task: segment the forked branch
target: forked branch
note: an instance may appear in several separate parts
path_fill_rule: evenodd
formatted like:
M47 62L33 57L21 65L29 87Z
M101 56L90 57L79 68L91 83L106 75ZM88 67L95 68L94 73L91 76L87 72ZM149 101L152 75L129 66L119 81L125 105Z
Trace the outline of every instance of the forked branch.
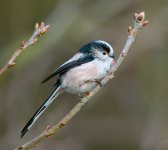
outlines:
M15 149L16 150L27 150L32 148L36 146L41 142L49 137L53 136L55 134L69 122L81 109L101 88L99 85L90 93L90 94L82 99L79 103L75 105L69 113L57 124L51 127L47 126L47 128L39 135L27 143ZM149 22L147 21L145 21L145 14L146 13L142 12L138 14L136 13L134 14L134 18L133 18L131 26L128 27L128 34L129 32L128 38L124 47L115 64L111 69L110 73L107 77L102 80L103 85L104 85L111 80L114 76L115 71L117 70L119 66L123 61L127 54L135 38L135 37L139 30L146 26Z
M21 54L21 52L29 46L35 44L35 43L38 39L38 37L40 37L42 35L48 30L49 26L50 25L46 25L46 27L43 21L40 25L37 22L35 25L35 29L33 34L26 42L22 41L20 44L19 48L15 51L9 60L0 70L0 75L6 71L7 69L12 67L15 66L16 63L15 62L16 58Z

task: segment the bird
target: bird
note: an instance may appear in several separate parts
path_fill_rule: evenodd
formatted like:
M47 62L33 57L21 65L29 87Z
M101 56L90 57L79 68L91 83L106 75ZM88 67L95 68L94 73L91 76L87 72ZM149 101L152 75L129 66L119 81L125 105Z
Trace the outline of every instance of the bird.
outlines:
M82 98L89 95L92 90L97 86L102 86L102 82L101 84L102 79L106 77L110 71L110 69L115 63L114 57L115 58L114 52L112 46L108 43L104 41L100 40L94 40L96 41L91 41L81 47L75 55L70 59L64 63L50 74L50 75L43 80L42 83L44 83L52 78L56 76L58 76L53 86L53 91L31 118L22 130L21 133L21 138L27 133L41 115L48 107L54 100L55 98L63 92L65 92L78 95L81 99Z

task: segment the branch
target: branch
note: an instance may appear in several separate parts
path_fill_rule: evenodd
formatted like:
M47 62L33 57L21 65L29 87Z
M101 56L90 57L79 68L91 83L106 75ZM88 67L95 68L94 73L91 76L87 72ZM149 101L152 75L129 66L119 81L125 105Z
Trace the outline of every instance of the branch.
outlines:
M54 135L55 134L69 122L81 109L81 108L102 88L98 85L91 93L82 99L79 103L75 105L69 113L57 124L51 127L47 126L47 128L39 135L32 140L25 144L15 149L16 150L27 150L32 148L36 146L45 139ZM118 68L121 63L122 63L130 48L130 47L132 44L138 31L147 25L149 22L144 20L145 18L145 14L146 13L142 12L138 14L135 13L134 18L132 21L132 25L128 27L128 34L129 32L128 38L124 47L115 64L111 68L109 75L102 80L103 85L104 85L111 80L114 76L115 75L113 75Z
M35 43L41 35L42 35L46 32L49 27L49 25L46 25L46 27L43 21L40 25L40 27L38 23L35 24L35 29L33 34L26 42L22 41L20 44L19 48L15 51L9 60L3 67L3 68L0 69L0 75L4 73L7 69L12 67L15 66L16 63L15 62L16 58L21 54L21 52L29 46L35 44Z

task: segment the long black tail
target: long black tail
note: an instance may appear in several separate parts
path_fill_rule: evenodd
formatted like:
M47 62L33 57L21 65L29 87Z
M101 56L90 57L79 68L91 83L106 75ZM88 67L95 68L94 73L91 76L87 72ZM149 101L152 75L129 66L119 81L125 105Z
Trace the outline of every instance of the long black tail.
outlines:
M58 84L52 93L48 98L40 107L32 117L22 130L21 133L21 139L25 134L34 124L41 115L48 107L59 94L61 93L60 84L59 85Z

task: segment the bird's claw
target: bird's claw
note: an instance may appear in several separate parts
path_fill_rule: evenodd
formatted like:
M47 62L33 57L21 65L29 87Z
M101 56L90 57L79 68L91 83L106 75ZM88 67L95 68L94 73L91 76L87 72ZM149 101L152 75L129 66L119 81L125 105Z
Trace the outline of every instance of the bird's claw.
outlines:
M84 82L87 83L95 82L101 87L103 87L103 85L100 80L88 80Z

